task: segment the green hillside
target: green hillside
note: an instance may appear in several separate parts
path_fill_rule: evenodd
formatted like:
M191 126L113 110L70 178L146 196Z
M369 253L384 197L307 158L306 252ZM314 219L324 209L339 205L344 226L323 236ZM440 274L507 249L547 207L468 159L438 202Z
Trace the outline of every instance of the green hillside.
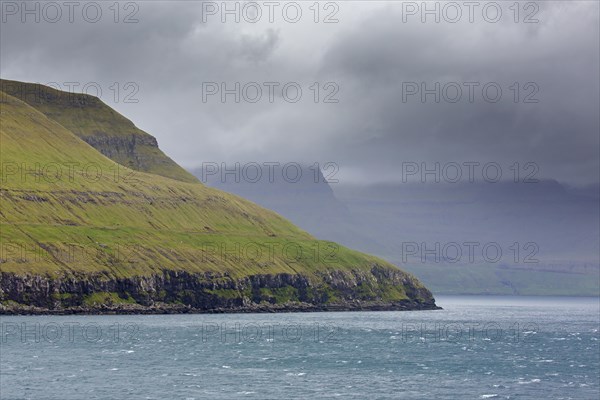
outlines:
M276 214L238 197L202 185L129 169L104 156L78 137L83 132L93 132L92 126L108 126L113 112L117 121L125 120L97 99L89 101L100 105L75 110L65 105L66 116L61 113L62 106L49 100L41 107L43 113L9 94L0 93L0 151L2 170L0 193L0 273L0 297L5 311L27 305L47 309L57 309L108 302L148 306L157 302L189 305L198 309L246 307L252 305L300 302L313 305L344 304L361 301L381 306L408 308L435 308L432 296L415 278L380 259L315 239ZM80 119L87 127L76 135L66 127L76 125Z
M27 103L50 118L56 121L115 162L135 170L151 173L187 182L197 182L196 178L174 162L159 149L156 138L137 128L132 122L109 107L96 97L85 94L63 92L40 84L28 83L1 79L0 84L0 90Z

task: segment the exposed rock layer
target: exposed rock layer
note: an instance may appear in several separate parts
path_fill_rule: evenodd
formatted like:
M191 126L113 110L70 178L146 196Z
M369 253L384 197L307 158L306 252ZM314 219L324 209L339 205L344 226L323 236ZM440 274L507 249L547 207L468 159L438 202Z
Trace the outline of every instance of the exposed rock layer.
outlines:
M370 271L355 271L349 272L332 270L320 274L318 281L299 274L254 275L238 279L215 273L191 274L187 272L165 271L161 274L123 278L113 278L100 274L89 275L77 274L59 276L23 275L0 273L0 314L73 313L157 313L208 312L246 312L376 310L410 310L437 309L431 293L410 276L402 272L374 266ZM387 298L391 284L405 289L406 298Z

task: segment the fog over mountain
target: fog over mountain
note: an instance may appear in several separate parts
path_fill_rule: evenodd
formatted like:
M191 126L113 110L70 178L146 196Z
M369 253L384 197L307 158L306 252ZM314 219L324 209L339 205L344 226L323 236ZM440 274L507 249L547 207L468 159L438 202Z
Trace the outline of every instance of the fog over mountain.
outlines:
M332 188L325 179L321 170L313 167L303 166L284 169L283 165L269 167L262 164L260 175L253 174L250 181L241 174L237 176L231 173L223 175L220 170L215 173L212 168L202 168L191 171L204 183L216 188L242 196L278 213L295 222L304 229L321 238L332 240L331 237L345 237L346 241L351 242L355 234L345 231L353 217L345 203L337 199Z
M600 270L599 248L600 238L598 185L574 189L551 180L523 183L506 182L373 184L369 185L328 184L320 174L315 177L313 168L304 167L301 179L296 182L286 181L281 168L273 168L273 183L266 178L253 182L245 181L242 176L215 174L204 178L208 185L245 197L277 212L322 239L335 241L385 258L419 276L438 293L588 294L597 294L600 288L596 278ZM262 176L267 177L268 170L264 168ZM202 179L202 172L197 170L196 175Z

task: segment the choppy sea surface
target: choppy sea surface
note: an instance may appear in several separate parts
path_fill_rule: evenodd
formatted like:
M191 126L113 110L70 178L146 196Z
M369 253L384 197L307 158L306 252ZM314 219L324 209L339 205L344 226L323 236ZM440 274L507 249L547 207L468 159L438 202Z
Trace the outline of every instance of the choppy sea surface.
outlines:
M406 312L370 312L138 316L68 316L0 317L0 399L335 399L599 399L600 389L599 298L540 298L526 297L438 297L438 302L445 310Z

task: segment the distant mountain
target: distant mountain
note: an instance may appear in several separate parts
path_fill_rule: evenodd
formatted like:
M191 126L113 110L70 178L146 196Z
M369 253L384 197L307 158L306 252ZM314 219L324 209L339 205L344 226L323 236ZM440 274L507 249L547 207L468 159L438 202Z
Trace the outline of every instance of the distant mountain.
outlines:
M569 193L582 197L591 198L596 200L600 200L600 182L595 184L588 185L582 186L569 186L566 188Z
M247 177L250 173L242 174L241 170L249 164L215 166L216 171L205 168L199 168L191 171L199 180L209 186L244 197L289 219L320 238L340 237L340 226L349 226L348 221L351 217L347 206L336 198L332 189L324 177L321 170L305 166L284 169L285 163L270 166L256 163L262 168L258 175L253 168L252 177ZM237 169L240 173L237 177L230 172ZM227 169L230 173L221 173ZM349 235L347 239L351 239L353 235Z
M337 186L336 195L347 204L356 221L373 232L379 232L377 245L363 245L356 242L342 242L365 251L386 257L421 277L436 293L467 293L597 295L600 291L600 254L599 200L585 193L574 192L555 181L547 180L536 183L514 183L410 184L358 186ZM468 256L467 242L478 243L473 262ZM493 253L495 248L499 248L503 255L496 261ZM456 262L455 243L459 245L462 255ZM487 244L491 254L486 260L482 253ZM440 256L437 261L434 256L436 252ZM437 243L441 250L434 250ZM448 254L444 254L444 245Z
M281 214L319 238L335 241L388 259L421 277L436 293L460 293L595 295L599 293L600 261L599 204L596 187L570 188L550 179L534 183L464 183L448 184L420 183L357 185L328 184L319 178L316 183L311 178L297 184L278 182L237 183L232 180L214 180L206 183L248 198ZM497 247L503 255L496 261L491 253ZM473 261L469 257L469 248L463 243L472 243ZM306 167L303 175L313 177L313 171ZM481 253L484 245L490 254L487 258ZM457 244L461 250L461 257L454 251Z
M203 183L209 186L233 192L245 196L249 199L260 199L264 206L280 213L304 218L318 207L320 217L330 216L335 218L347 215L347 210L344 204L336 199L333 191L323 176L320 169L314 170L307 166L294 165L294 168L288 168L284 170L284 164L270 166L262 164L254 163L251 177L247 177L251 172L241 173L236 176L230 172L236 170L240 171L244 168L250 169L249 164L230 165L216 166L217 171L211 173L207 172L209 168L192 170L193 174ZM256 172L256 167L260 167L260 172ZM296 199L290 204L291 198Z
M543 262L598 262L599 227L597 223L599 211L597 201L593 198L570 193L556 181L541 181L528 184L516 183L410 184L388 185L375 185L367 187L339 187L338 196L346 202L363 224L371 223L382 227L398 244L409 241L418 242L437 242L462 241L497 242L502 244L536 242L539 246L538 258ZM390 242L388 249L399 247Z
M244 199L203 185L156 149L149 158L137 158L135 151L154 146L135 144L133 153L118 146L132 137L145 137L150 144L155 142L97 99L84 96L73 102L62 102L70 94L43 87L42 92L53 95L32 97L25 102L0 90L0 156L3 164L0 185L0 313L97 312L290 311L306 310L436 309L432 295L416 278L383 260L328 242L319 241L276 214ZM125 165L118 164L93 147L101 142L100 148ZM132 162L137 171L127 168Z

